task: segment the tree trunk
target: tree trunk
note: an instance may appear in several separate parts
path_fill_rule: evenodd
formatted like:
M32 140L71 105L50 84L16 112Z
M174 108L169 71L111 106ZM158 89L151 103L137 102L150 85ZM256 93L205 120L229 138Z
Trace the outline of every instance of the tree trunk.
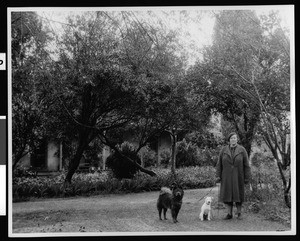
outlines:
M151 176L155 176L158 175L154 172L150 170L144 168L139 165L135 162L133 162L139 169L140 171L145 173ZM129 159L128 157L127 159Z
M77 148L76 153L73 159L70 161L67 175L65 179L65 184L71 184L71 179L78 167L83 154L86 148L90 142L93 138L94 137L90 137L90 135L91 133L87 131L86 132L83 130L80 135L79 140L79 144Z
M151 176L155 176L158 175L154 172L150 170L146 169L130 158L122 154L117 148L113 147L112 147L120 156L126 159L135 165L140 171L145 173Z
M65 179L65 183L70 184L71 184L71 179L78 167L84 151L85 149L85 147L82 143L81 146L79 146L74 157L70 162L68 170L68 172Z
M289 182L288 184L284 175L281 162L277 159L276 158L277 166L278 166L281 177L283 183L284 199L285 203L288 208L291 208L291 204L289 194L290 189L291 185L291 181L289 178Z
M289 177L289 182L288 186L284 189L284 199L287 207L291 208L291 202L289 193L290 191L291 184L291 180Z
M251 149L251 145L252 147L251 142L247 141L246 140L243 144L242 142L243 147L245 148L248 155L248 157L250 157Z

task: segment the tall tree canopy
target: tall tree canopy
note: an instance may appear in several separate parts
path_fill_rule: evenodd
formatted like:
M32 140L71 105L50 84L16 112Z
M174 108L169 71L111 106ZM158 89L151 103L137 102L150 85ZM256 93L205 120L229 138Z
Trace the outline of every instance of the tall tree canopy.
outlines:
M253 66L250 60L257 50L246 43L250 41L252 45L262 40L262 31L247 17L242 13L245 11L223 11L215 15L216 21L214 29L213 42L212 46L207 48L204 54L204 59L193 67L190 71L191 79L195 84L195 92L202 96L206 102L206 107L208 111L217 112L221 113L224 119L230 121L239 135L242 143L249 154L251 149L251 145L255 132L255 128L259 119L260 111L258 103L253 96L244 91L250 88L250 84L241 81L241 77L236 73L249 77L252 75ZM255 14L249 11L249 14L256 18Z
M35 12L12 12L11 17L11 21L12 77L12 117L13 147L13 167L15 167L21 158L26 154L35 150L38 146L40 141L47 132L43 127L43 121L44 115L43 110L45 109L44 100L45 96L40 87L43 83L43 80L48 73L48 66L49 56L45 48L47 44L51 39L47 32L42 28L42 24Z
M256 16L254 11L222 11L215 14L216 21L212 46L206 48L203 61L198 62L189 71L188 76L194 86L194 93L202 98L206 103L207 110L214 111L222 114L223 118L233 124L234 130L238 132L242 143L250 155L252 141L257 134L261 135L270 149L279 167L283 182L286 198L290 187L286 181L282 170L290 164L290 143L289 139L290 127L290 96L290 72L289 39L288 32L281 28L278 13L273 12L260 18Z
M65 181L70 182L73 174L78 166L81 157L90 142L97 137L104 143L114 148L116 143L109 137L116 137L113 133L117 133L119 129L132 128L141 131L140 148L144 145L149 138L170 126L170 121L176 117L169 115L171 105L176 99L173 89L183 75L183 59L175 55L174 42L176 38L172 32L166 34L157 26L152 26L136 18L135 13L125 13L87 12L81 15L70 17L61 39L57 38L59 45L59 58L53 65L51 74L53 78L49 80L48 93L48 99L52 104L46 112L52 117L49 125L54 127L57 135L72 143L76 140L77 145L73 156L70 160L69 171ZM181 104L177 99L177 104L171 106L176 108ZM143 172L152 173L140 167Z

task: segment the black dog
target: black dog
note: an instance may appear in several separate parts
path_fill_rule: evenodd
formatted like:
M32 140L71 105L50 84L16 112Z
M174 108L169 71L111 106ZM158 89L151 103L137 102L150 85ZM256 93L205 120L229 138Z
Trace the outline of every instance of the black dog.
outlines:
M167 209L170 209L174 223L178 222L177 219L178 214L182 204L182 200L183 198L184 192L181 186L174 184L173 184L170 189L166 187L162 187L157 201L157 207L159 214L159 219L161 220L161 215L162 209L164 214L164 219L167 220L166 215Z

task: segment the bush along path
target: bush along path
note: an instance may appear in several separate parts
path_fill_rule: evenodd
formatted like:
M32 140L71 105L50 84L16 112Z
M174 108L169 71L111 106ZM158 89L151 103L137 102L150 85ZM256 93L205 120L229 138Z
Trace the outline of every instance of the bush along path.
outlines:
M133 232L132 234L142 235L154 233L165 234L195 234L226 232L267 232L271 231L284 232L289 231L291 227L288 223L266 220L264 216L251 212L246 208L243 209L243 218L240 220L234 218L230 220L223 220L226 214L226 210L221 203L217 202L217 187L211 188L185 190L182 207L178 216L178 223L173 224L169 209L167 215L168 220L159 221L158 212L156 208L156 203L159 191L139 193L121 194L111 194L88 197L76 197L53 199L46 199L35 201L21 202L13 203L12 216L13 234L28 233L42 234L47 233L59 233L68 235L70 232L74 233L91 232L96 235L100 235L104 233L110 235L116 235L120 232ZM201 206L204 201L203 197L208 194L214 197L213 210L213 221L199 221L199 215Z
M63 184L65 179L64 173L60 173L53 177L15 177L13 180L13 201L16 202L29 200L33 198L54 198L58 197L85 196L101 194L116 193L140 192L151 191L158 191L161 186L168 186L174 179L170 169L153 169L157 176L154 178L144 173L138 173L131 179L125 179L119 180L113 177L110 171L91 173L86 174L82 173L74 174L72 184L66 188ZM178 183L182 184L185 189L200 188L210 187L216 184L214 176L215 171L213 167L207 166L202 167L190 167L182 168L177 170L177 179Z

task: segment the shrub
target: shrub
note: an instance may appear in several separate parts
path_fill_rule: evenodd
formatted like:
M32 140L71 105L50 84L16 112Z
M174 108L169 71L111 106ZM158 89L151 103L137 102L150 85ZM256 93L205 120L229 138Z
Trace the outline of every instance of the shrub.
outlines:
M72 184L67 187L64 186L65 174L62 173L55 177L40 177L34 178L30 177L14 178L13 181L13 201L25 201L31 198L60 197L84 195L94 195L102 193L142 192L145 191L158 191L163 186L169 186L174 182L174 178L170 170L171 169L161 169L153 168L152 170L157 173L157 176L153 177L141 172L137 172L132 179L123 179L121 180L113 177L111 171L105 171L86 174L80 173L75 173L72 180ZM214 176L215 170L211 167L188 167L176 170L177 182L182 185L184 189L193 188L206 188L215 185L215 180Z
M197 147L196 145L186 141L184 138L182 141L177 143L176 165L177 167L181 167L194 166L198 165Z
M216 184L215 175L215 168L208 166L202 167L197 166L193 167L185 167L177 170L177 177L179 181L185 189L198 188L205 188L214 186Z
M184 189L197 188L206 188L215 185L215 169L212 167L187 167L181 168L176 170L176 182L180 184ZM144 173L138 173L131 182L136 182L140 185L137 185L138 190L141 191L159 190L163 186L170 187L175 180L169 168L167 169L153 169L157 175L156 177L152 177Z
M260 163L259 167L252 166L251 170L252 176L251 181L251 185L247 185L246 192L246 196L249 201L270 201L275 199L279 200L283 200L283 194L282 181L276 165L274 162L272 165L270 163L264 164Z
M160 154L160 163L166 168L167 168L170 162L171 156L171 152L168 150L163 150Z
M220 137L216 136L212 133L206 130L206 131L201 132L197 131L192 132L187 134L186 137L187 142L190 142L196 145L200 148L205 148L203 147L212 148L214 149L220 145L224 144L222 139Z
M145 168L146 167L150 167L155 166L157 160L157 156L155 151L153 151L150 147L146 146L145 148L144 146L144 151L142 153L143 156L142 156Z
M16 177L36 177L36 173L37 174L33 167L29 166L31 167L17 166L13 171L13 176Z
M101 153L103 146L103 144L99 142L100 141L96 139L90 143L84 153L85 162L91 164L89 165L98 168L100 165L99 157L99 153Z
M265 161L269 158L263 156L259 154L256 158L257 158L252 165L251 171L252 173L252 177L250 185L246 185L245 192L245 200L249 211L261 213L267 219L279 221L290 224L291 217L291 213L289 208L285 205L282 182L277 166L275 162ZM261 157L264 162L259 162ZM290 174L289 169L287 172L289 176Z
M198 149L198 162L197 162L199 166L214 166L217 164L219 152L220 152L220 146L216 148L211 148L205 147L202 149Z
M274 163L273 159L269 156L266 155L266 154L258 152L254 153L250 161L253 167L254 166L258 168L261 166L266 166L264 167L269 166L271 168L272 168L272 164Z
M118 153L117 152L113 152L107 159L107 167L111 169L115 177L120 179L125 178L133 178L134 174L138 171L138 168L132 163L123 157ZM128 142L124 142L120 147L118 147L121 154L126 156L137 162L137 163L141 164L140 158L138 156L135 151L133 146Z

